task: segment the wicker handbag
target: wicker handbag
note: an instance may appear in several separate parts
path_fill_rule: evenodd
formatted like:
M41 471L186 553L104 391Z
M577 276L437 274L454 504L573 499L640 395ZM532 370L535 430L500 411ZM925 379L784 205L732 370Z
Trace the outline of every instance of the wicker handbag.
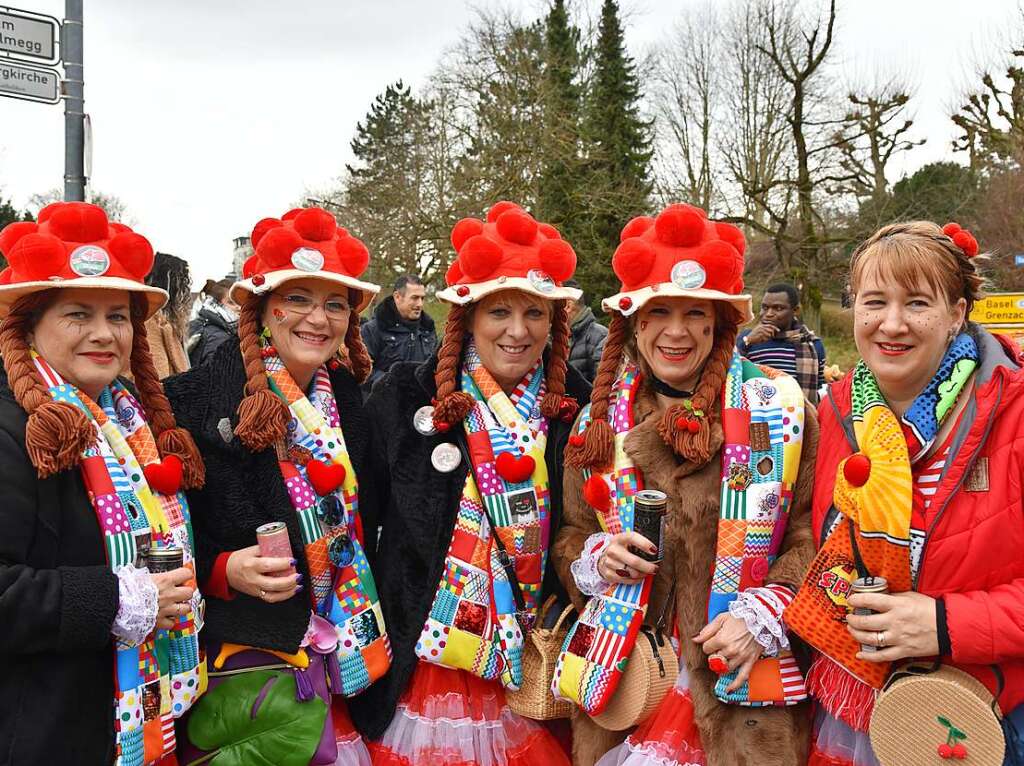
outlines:
M872 746L881 766L905 766L909 764L940 764L947 760L968 759L977 766L1001 766L1004 761L1006 741L996 697L976 678L956 668L937 664L911 664L893 673L875 704L869 728ZM1002 673L995 668L1000 689L1002 685Z
M545 602L538 617L537 626L533 629L524 645L522 660L522 684L518 690L505 692L507 703L514 712L526 718L537 720L550 720L570 717L573 705L570 701L555 698L551 690L556 663L569 629L567 618L575 612L571 604L564 608L553 625L549 628L549 611L556 606L557 597L553 594Z

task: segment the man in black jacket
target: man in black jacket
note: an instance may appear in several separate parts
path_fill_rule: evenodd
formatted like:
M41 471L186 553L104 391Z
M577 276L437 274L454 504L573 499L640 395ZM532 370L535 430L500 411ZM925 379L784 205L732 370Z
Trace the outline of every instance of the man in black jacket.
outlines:
M364 391L368 394L374 383L386 373L395 363L400 361L421 362L431 357L437 345L437 338L434 321L423 309L426 290L420 278L414 275L402 275L395 281L393 293L378 305L372 317L360 327L362 338L373 361L373 369L370 377L364 385Z
M596 375L608 331L606 327L598 323L592 310L585 302L585 294L581 296L575 303L571 320L571 345L569 363L579 371L588 382L592 383ZM579 288L579 284L574 278L564 282L564 286Z

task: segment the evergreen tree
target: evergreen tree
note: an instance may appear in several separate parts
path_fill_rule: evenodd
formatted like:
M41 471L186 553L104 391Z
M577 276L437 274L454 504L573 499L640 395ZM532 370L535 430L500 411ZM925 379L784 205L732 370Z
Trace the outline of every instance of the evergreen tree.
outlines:
M579 159L580 88L577 82L579 63L579 31L570 24L564 0L554 0L545 23L544 73L542 99L543 103L544 137L541 149L542 167L538 196L537 214L540 218L564 229L567 237L571 234L579 212L580 188L583 184Z
M584 143L587 155L587 214L574 244L580 257L579 279L597 307L601 297L615 293L619 284L607 264L618 243L620 230L630 218L648 212L652 187L649 167L652 154L651 123L642 118L639 111L641 96L635 63L626 51L616 0L604 0L595 54L593 83L586 102L583 129Z

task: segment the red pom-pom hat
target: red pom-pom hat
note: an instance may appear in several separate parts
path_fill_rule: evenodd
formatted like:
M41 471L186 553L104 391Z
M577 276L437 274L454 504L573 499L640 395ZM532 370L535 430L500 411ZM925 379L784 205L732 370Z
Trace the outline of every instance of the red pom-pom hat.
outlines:
M731 224L709 221L704 210L685 204L672 204L654 218L643 216L630 220L620 234L620 244L612 258L613 270L622 283L620 292L602 301L604 309L630 316L655 296L678 296L729 302L742 314L744 323L753 319L751 296L744 293L743 277L745 242L742 232Z
M252 229L251 238L254 254L244 264L242 278L231 287L230 295L236 303L244 303L249 294L265 295L288 281L309 278L318 278L357 290L361 297L355 311L362 311L379 291L380 286L359 280L369 262L369 253L365 245L337 223L332 215L318 207L291 210L280 219L264 218Z
M548 224L538 222L515 203L504 201L495 204L488 212L486 222L473 218L461 219L451 231L451 242L457 254L446 275L447 288L436 293L438 298L457 305L472 303L491 293L507 289L516 289L550 300L570 299L577 300L582 294L580 290L563 286L563 282L571 278L576 268L576 256L571 246L561 238L556 229Z
M54 288L87 288L123 290L143 294L147 300L147 318L156 313L168 299L167 293L162 289L146 285L144 281L153 266L154 250L146 239L123 224L110 222L102 207L82 202L59 202L43 207L36 222L13 222L0 231L0 251L10 264L0 274L0 316L5 316L16 301L24 295Z

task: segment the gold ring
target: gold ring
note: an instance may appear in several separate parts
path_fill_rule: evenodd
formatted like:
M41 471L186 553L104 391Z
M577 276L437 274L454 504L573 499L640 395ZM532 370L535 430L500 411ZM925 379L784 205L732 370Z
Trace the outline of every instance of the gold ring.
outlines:
M259 593L260 597L262 600L266 600L267 593L264 589L260 589Z

